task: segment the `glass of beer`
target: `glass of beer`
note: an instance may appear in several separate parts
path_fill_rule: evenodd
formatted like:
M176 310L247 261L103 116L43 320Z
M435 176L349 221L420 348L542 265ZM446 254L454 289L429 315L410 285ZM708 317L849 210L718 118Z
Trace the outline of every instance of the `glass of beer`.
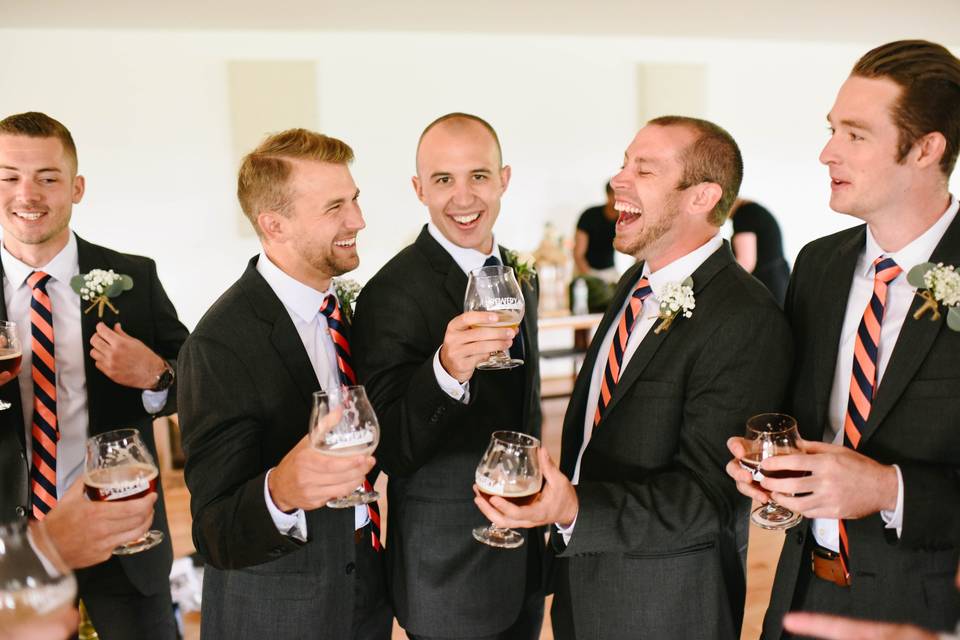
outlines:
M91 437L87 440L85 469L83 481L87 498L94 501L121 501L132 500L156 492L159 471L153 457L136 429L119 429ZM164 539L163 532L151 529L142 538L120 546L112 552L116 555L131 555L154 547Z
M5 372L16 374L20 369L22 358L22 349L21 344L16 323L8 321L0 321L0 372ZM9 402L0 400L0 410L7 410L13 405Z
M465 311L482 311L495 313L498 319L494 322L475 325L483 327L493 327L516 328L520 325L525 311L525 304L521 288L518 283L512 268L499 265L479 268L470 272L465 296L464 307ZM476 368L485 370L508 369L523 365L523 359L512 358L506 350L491 353L490 358L478 364Z
M0 526L0 630L11 628L51 614L63 607L72 606L77 592L77 585L73 574L61 559L54 546L47 536L42 524L34 521L21 520Z
M538 454L541 442L536 438L522 433L510 431L497 431L492 434L488 447L475 472L475 482L481 493L490 496L496 495L520 506L531 504L541 490L542 478ZM500 528L491 523L488 527L480 527L473 530L473 537L478 541L494 547L505 548L514 548L524 545L523 535L512 529Z
M379 439L379 426L377 418L362 385L335 387L328 391L318 391L313 394L313 406L310 419L309 430L313 446L326 455L346 457L361 455L371 455L376 449ZM380 495L365 483L349 495L326 502L327 506L333 508L347 508L376 501ZM323 422L327 415L338 409L342 412L339 421L331 427L325 428Z
M805 476L807 472L794 470L762 471L760 467L762 460L775 456L801 453L796 419L786 414L766 413L751 417L746 424L747 451L739 462L742 467L752 473L754 481L759 483L765 476L778 479ZM790 528L801 522L802 516L779 505L771 499L768 503L757 508L751 513L751 521L759 527L773 530Z

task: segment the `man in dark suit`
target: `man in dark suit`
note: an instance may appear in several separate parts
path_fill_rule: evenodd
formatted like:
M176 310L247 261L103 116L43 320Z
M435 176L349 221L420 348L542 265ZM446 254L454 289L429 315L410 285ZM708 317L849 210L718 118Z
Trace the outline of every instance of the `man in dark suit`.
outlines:
M960 221L956 221L957 202L948 191L948 179L954 167L960 143L960 61L941 46L922 41L900 41L878 47L861 57L841 89L828 118L832 134L819 159L830 169L832 209L858 218L867 223L812 242L800 252L785 306L793 327L797 356L788 406L798 419L807 454L778 457L762 464L767 470L794 469L809 473L801 479L765 479L759 488L731 461L727 468L743 493L765 502L770 498L808 518L786 536L764 627L764 638L780 638L785 611L804 610L919 624L937 630L953 630L960 615L960 600L950 580L957 566L960 535L960 373L960 334L945 325L946 308L937 321L916 315L924 301L906 278L910 269L924 262L960 265ZM730 445L735 457L742 455L742 443L735 439Z
M489 320L490 313L463 312L469 271L490 263L512 263L511 253L494 243L493 229L510 176L510 166L503 166L499 142L491 126L476 116L455 113L438 118L422 133L417 152L417 176L412 179L416 194L429 210L431 220L413 244L402 250L369 281L359 297L355 322L357 372L369 393L383 427L378 457L389 478L388 574L393 605L400 623L413 638L538 638L542 620L541 559L543 536L531 534L519 549L494 548L474 541L470 530L486 523L471 503L470 484L493 431L505 429L540 435L536 280L521 277L526 312L518 332L514 329L473 327ZM477 371L477 364L510 345L515 355L522 355L523 365L509 370Z
M314 392L352 382L351 338L346 320L348 301L339 299L332 279L357 267L356 238L364 223L358 202L359 193L348 168L354 152L343 141L302 129L293 129L271 136L243 159L238 182L238 200L261 240L263 251L251 260L242 277L209 309L184 347L180 362L180 411L186 457L185 478L190 491L194 542L205 563L201 631L204 638L266 637L383 640L389 638L392 619L383 584L378 511L367 505L345 509L326 508L327 501L348 494L363 483L375 460L369 456L332 457L313 447L307 434Z
M31 517L42 521L66 562L77 570L79 593L101 638L172 638L176 636L168 578L173 556L160 486L156 495L122 503L89 502L82 494L86 437L123 427L136 427L155 457L152 418L176 411L172 369L187 332L162 288L153 260L114 251L81 240L68 228L73 206L83 197L84 179L77 174L76 146L66 127L41 113L23 113L0 120L0 196L4 237L0 255L3 277L3 319L16 320L23 348L23 365L16 380L1 387L0 396L13 406L0 414L0 512L3 520ZM95 269L109 270L132 277L134 287L111 300L102 317L70 288L71 277ZM148 528L160 529L165 535L162 544L131 556L111 556L112 548L138 538Z
M560 468L541 450L546 485L530 506L518 507L496 496L488 501L477 493L476 505L499 526L522 527L553 523L554 572L553 631L557 639L696 638L739 638L745 588L736 524L745 515L746 501L725 483L726 438L743 432L747 417L779 406L790 367L790 339L786 322L769 292L738 265L718 232L737 194L742 175L740 150L727 132L710 122L670 115L650 121L627 148L622 169L613 179L618 218L615 247L641 261L625 274L590 347L573 392L564 423Z

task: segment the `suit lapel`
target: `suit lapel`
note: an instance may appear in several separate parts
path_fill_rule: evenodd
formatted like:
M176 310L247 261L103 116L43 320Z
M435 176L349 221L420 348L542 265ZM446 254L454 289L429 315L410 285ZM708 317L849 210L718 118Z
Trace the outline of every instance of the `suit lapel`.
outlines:
M940 321L932 322L927 316L916 321L912 314L922 305L922 299L916 295L906 317L883 377L877 390L877 394L866 425L861 437L861 444L871 436L898 400L927 356L937 336L945 327L946 309L943 309ZM930 258L931 262L957 265L960 261L960 215L950 225ZM902 265L904 272L901 277L905 277L912 265Z
M816 431L813 435L817 440L822 438L824 426L829 422L827 414L838 354L843 322L857 262L865 243L865 226L842 245L822 273L827 275L819 283L820 295L817 299L817 320L809 329L814 339L815 397L816 415L820 418L817 422Z
M97 434L96 427L100 422L103 410L102 400L109 396L109 380L96 368L96 364L90 355L90 341L96 331L96 326L101 320L94 311L85 314L84 302L78 295L77 300L81 313L82 345L84 356L84 368L86 380L88 412L88 435ZM77 236L78 264L80 273L86 273L93 269L110 269L114 266L107 261L107 257L97 246L90 243Z

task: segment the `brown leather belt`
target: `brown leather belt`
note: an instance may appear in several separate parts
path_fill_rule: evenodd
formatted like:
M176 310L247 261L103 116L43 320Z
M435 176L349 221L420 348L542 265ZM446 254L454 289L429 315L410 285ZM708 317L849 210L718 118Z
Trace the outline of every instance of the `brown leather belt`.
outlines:
M820 579L830 582L840 587L850 587L850 582L849 576L844 569L839 554L832 551L816 545L811 552L813 574Z

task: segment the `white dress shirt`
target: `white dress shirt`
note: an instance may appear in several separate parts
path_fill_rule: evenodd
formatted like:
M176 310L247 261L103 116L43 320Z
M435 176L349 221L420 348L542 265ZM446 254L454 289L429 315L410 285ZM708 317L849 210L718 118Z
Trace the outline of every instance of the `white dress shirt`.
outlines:
M470 271L483 267L486 260L491 257L495 257L500 260L495 237L493 238L491 252L485 254L477 250L458 246L446 238L431 221L427 226L428 232L452 258L459 267L469 276ZM433 364L435 376L439 385L450 397L463 403L469 402L469 382L462 384L446 372L440 362L440 347L434 355Z
M851 382L855 337L864 312L873 294L875 271L872 263L880 256L892 258L903 271L888 286L887 295L878 348L877 377L875 387L879 389L887 366L915 295L915 289L907 281L907 274L911 268L928 260L959 210L957 200L951 197L949 206L939 219L924 233L899 251L888 254L881 249L868 226L864 250L857 262L843 323L829 405L829 423L824 431L823 441L842 445L844 425ZM839 552L839 524L837 519L818 518L813 520L813 532L818 545ZM898 477L898 494L894 511L880 511L887 528L896 529L898 537L902 530L904 486L900 467L894 464Z
M667 284L683 281L694 273L708 257L724 245L719 233L695 250L663 267L654 273L650 273L648 263L644 264L640 277L646 277L653 291L644 301L640 314L628 339L621 366L621 371L625 370L629 362L645 337L655 323L659 315L659 294ZM612 322L600 345L597 358L592 371L591 380L584 417L583 442L578 455L571 484L578 485L582 458L592 436L594 416L598 405L601 383L611 346L622 316L630 300L630 296L626 297L614 322ZM563 534L565 542L569 542L575 525L575 521L565 528L558 527L559 532ZM683 318L676 322L685 322Z
M33 271L43 271L51 276L46 286L52 309L54 336L54 354L56 367L57 419L60 436L57 446L57 492L59 497L83 474L89 421L84 355L89 346L83 343L81 316L81 300L69 285L72 277L79 274L77 238L71 232L64 248L45 265L34 268L15 258L0 242L0 256L4 272L3 285L8 320L16 322L23 351L22 363L18 378L23 414L27 461L32 460L32 443L31 434L34 396L32 376L32 366L30 304L33 289L25 281ZM167 393L165 389L160 392L143 391L142 399L146 412L155 413L166 404Z
M330 334L326 318L320 311L323 302L328 294L335 294L332 281L327 291L320 292L286 274L261 251L256 268L257 270L280 300L292 320L322 389L336 388L340 384L334 344ZM298 509L292 513L285 513L277 507L270 496L268 482L272 468L266 475L264 485L264 498L271 518L281 533L303 541L307 540L307 525L304 510ZM359 529L365 526L369 520L367 505L357 505L355 509L355 528Z

